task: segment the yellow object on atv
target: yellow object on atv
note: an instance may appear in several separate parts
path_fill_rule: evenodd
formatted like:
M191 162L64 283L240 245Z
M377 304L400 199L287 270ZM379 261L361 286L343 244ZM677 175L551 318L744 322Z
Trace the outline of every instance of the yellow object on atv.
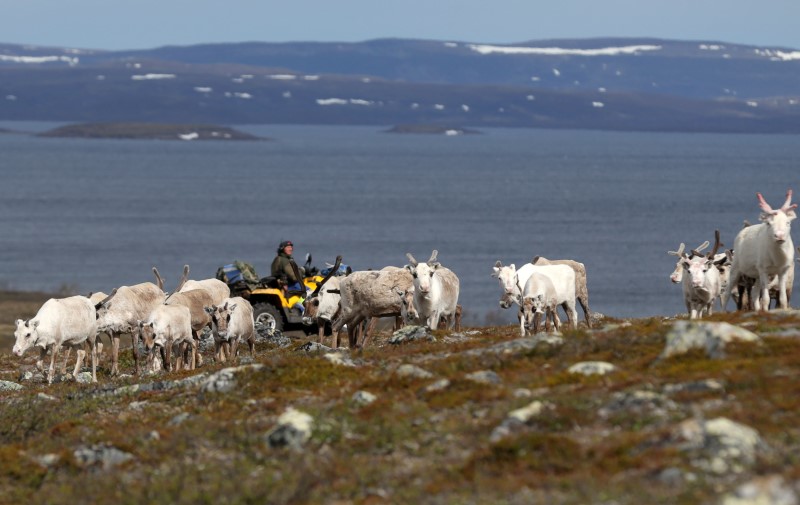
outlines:
M282 307L287 309L292 307L299 302L300 304L305 299L305 295L293 295L287 298L286 296L286 291L280 288L274 288L264 287L262 288L257 288L251 291L250 295L272 295L278 298ZM311 276L303 279L303 283L306 289L312 291L316 288L318 284L323 278L320 276Z

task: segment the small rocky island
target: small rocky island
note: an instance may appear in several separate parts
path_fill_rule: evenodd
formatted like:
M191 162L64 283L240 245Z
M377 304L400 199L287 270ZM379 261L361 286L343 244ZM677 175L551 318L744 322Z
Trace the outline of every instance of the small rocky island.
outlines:
M175 124L153 123L82 123L63 126L38 134L42 137L127 139L178 140L188 141L196 140L268 140L224 126L201 124Z
M461 127L425 124L410 124L406 125L397 125L385 131L387 133L400 133L407 134L411 133L416 134L434 134L451 136L467 134L476 134L480 133L479 131Z

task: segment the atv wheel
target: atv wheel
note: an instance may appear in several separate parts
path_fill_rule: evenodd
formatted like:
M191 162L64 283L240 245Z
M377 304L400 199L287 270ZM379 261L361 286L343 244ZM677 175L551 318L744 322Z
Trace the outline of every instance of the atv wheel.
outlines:
M277 331L279 332L283 330L283 318L278 309L274 306L268 303L259 303L253 306L253 313L256 330L263 328L269 335L273 335Z

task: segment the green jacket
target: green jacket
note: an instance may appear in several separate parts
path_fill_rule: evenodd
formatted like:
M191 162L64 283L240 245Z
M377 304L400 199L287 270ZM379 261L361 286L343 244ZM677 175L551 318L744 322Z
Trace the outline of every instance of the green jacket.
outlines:
M271 275L277 277L285 275L289 284L293 284L299 281L297 280L291 265L291 261L293 261L293 257L282 252L280 252L273 261L271 267Z

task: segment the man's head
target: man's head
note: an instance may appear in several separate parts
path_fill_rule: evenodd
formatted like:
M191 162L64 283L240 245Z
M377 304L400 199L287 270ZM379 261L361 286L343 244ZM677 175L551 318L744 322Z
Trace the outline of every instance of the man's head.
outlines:
M284 253L288 255L292 255L293 249L293 244L292 242L287 240L288 241L282 241L279 246L278 251L279 254Z

